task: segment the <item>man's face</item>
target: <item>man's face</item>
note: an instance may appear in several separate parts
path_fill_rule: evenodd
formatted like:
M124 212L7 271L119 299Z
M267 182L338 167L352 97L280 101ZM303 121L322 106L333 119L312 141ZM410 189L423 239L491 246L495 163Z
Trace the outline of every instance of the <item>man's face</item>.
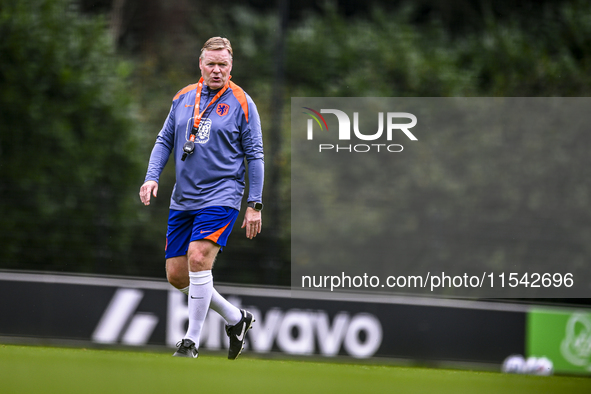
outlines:
M215 90L222 88L228 80L232 67L232 59L230 53L225 48L220 50L206 50L202 53L202 57L199 60L199 65L204 82L210 89Z

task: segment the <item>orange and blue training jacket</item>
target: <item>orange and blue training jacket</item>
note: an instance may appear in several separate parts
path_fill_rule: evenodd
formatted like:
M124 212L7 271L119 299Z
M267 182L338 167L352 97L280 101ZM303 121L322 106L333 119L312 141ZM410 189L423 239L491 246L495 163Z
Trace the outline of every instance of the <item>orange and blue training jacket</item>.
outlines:
M182 162L183 146L190 137L194 119L194 111L197 84L190 85L180 90L173 99L171 109L157 138L151 154L145 181L152 180L157 182L172 152L175 160L176 181L171 198L170 208L176 210L194 210L212 206L226 206L240 210L245 184L245 158L248 163L249 179L249 192L247 201L262 202L262 195L264 172L264 159L260 118L253 100L236 84L229 82L229 88L211 105L207 107L218 91L211 91L207 85L203 84L199 109L205 110L195 137L195 151Z

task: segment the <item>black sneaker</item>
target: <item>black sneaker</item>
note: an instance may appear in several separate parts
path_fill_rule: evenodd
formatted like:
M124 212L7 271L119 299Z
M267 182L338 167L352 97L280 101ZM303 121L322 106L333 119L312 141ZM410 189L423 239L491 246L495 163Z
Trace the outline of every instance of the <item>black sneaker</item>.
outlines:
M176 346L178 347L177 351L172 355L177 357L181 357L198 358L198 351L195 346L194 342L188 339L184 339L178 342Z
M252 324L255 320L253 315L249 312L241 309L242 318L236 325L232 326L226 325L226 332L230 339L230 342L228 355L228 359L233 360L237 358L240 354L244 347L244 345L246 334L251 327L252 329Z

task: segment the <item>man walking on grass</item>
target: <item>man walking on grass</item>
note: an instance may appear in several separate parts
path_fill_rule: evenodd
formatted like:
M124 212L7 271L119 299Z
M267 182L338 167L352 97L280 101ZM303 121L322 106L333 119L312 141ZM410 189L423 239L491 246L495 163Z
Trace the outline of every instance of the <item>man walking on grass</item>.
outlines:
M178 348L174 356L197 357L201 330L209 307L219 313L227 322L226 331L230 339L228 359L235 359L242 352L247 331L251 328L254 318L250 312L237 308L220 295L213 286L212 268L217 254L222 251L239 212L245 186L245 158L248 163L249 183L248 204L242 225L246 230L246 238L253 239L261 230L262 195L264 172L264 160L260 119L254 102L239 86L230 81L233 51L229 40L214 36L203 45L199 62L202 77L198 83L183 88L174 96L170 111L152 151L145 182L140 189L140 198L145 205L149 205L151 196L157 197L159 177L172 152L175 160L176 182L172 194L166 241L166 270L168 282L188 295L189 325L185 337L177 344Z

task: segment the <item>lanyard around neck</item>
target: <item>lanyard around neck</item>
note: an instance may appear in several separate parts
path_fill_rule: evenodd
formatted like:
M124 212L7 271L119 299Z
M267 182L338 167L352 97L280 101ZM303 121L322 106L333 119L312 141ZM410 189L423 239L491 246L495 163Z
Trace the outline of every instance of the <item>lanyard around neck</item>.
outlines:
M188 140L183 146L183 152L181 157L181 161L185 161L186 158L194 152L195 148L195 141L201 119L206 110L216 101L222 96L229 86L229 82L230 76L227 82L223 88L217 93L211 101L206 107L203 111L199 112L200 100L201 95L202 91L203 81L204 81L203 76L198 82L196 90L196 96L194 110L194 122L192 130Z
M206 110L216 101L225 93L229 86L229 77L227 82L225 85L214 97L206 107L203 111L199 112L200 103L200 99L202 91L203 82L204 80L202 76L197 84L196 93L195 103L194 110L194 120L193 129L196 133L202 117Z

